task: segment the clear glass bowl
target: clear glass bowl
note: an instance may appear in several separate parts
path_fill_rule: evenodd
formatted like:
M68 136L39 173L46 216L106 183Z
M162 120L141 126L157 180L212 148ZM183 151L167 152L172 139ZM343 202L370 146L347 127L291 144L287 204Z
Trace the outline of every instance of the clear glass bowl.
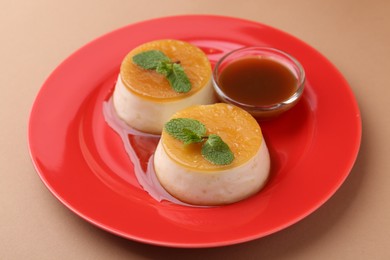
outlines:
M249 112L255 117L259 119L268 119L273 118L290 109L298 102L303 93L305 82L305 73L301 64L292 56L278 49L267 47L245 47L230 52L221 58L216 64L213 73L213 85L216 92L221 101L235 105ZM274 60L289 69L296 79L296 85L295 90L291 96L277 103L266 105L256 105L246 104L236 100L224 92L220 85L220 76L222 72L227 66L233 62L246 57L257 57Z

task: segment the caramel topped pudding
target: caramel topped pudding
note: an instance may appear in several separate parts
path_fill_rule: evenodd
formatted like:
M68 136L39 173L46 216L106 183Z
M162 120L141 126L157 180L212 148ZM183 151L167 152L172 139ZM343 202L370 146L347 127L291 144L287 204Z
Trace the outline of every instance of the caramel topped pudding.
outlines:
M175 40L159 40L146 43L132 50L124 59L121 66L119 75L113 95L113 101L114 107L119 117L132 127L143 132L160 134L164 123L177 111L191 105L200 104L210 104L215 102L214 94L211 83L211 65L205 54L197 47L186 42ZM168 60L167 64L176 68L180 67L181 72L186 75L190 88L187 92L178 92L172 86L172 82L178 83L170 80L177 75L175 70L168 72L169 75L159 72L158 69L146 69L135 62L133 57L149 51L161 52Z
M154 157L154 166L156 174L162 186L173 196L186 203L198 205L220 205L232 203L248 197L259 191L266 182L270 168L270 160L267 147L260 128L256 120L247 112L235 106L222 103L210 105L200 105L189 107L174 114L171 119L185 118L197 120L206 127L206 136L217 135L225 142L232 152L234 158L229 164L216 164L208 160L202 153L203 142L185 144L169 133L164 129Z

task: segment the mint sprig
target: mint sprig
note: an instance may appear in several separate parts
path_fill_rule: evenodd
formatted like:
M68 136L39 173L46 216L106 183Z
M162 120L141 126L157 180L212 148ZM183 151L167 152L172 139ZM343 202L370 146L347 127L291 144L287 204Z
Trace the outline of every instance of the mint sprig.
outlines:
M183 67L177 62L173 62L162 52L158 50L149 50L138 54L133 57L133 62L140 67L144 69L150 70L154 70L159 73L165 76L174 90L179 93L188 93L191 89L191 84L188 77L185 72Z
M228 145L222 140L220 136L214 134L210 134L207 140L202 147L201 151L203 156L208 160L214 163L214 164L223 165L229 164L233 161L234 157L234 156Z
M152 50L148 51L142 52L134 56L133 57L133 62L139 66L145 69L152 70L156 69L161 62L170 62L170 60L163 52L156 50Z
M197 120L186 118L177 118L171 120L165 124L165 130L171 135L175 138L187 144L199 142L203 141L202 137L206 134L206 127L202 123Z
M191 89L191 84L187 76L184 71L183 67L180 64L174 63L172 65L172 70L169 74L168 72L167 78L170 83L172 87L176 92L185 93L189 92Z
M210 162L217 165L226 165L231 163L234 159L234 155L227 144L224 142L220 136L214 134L206 135L206 127L202 123L197 120L188 118L177 118L173 119L166 123L164 127L168 134L181 141L186 145L193 143L198 143L203 142L201 152L203 157Z

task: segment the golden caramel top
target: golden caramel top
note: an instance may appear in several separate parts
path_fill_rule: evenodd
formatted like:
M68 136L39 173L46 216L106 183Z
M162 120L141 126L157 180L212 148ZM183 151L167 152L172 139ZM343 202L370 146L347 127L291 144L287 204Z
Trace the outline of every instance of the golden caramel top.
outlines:
M161 140L165 151L171 159L188 168L203 171L216 171L234 168L243 164L248 161L258 152L263 138L260 127L257 122L249 113L242 109L235 106L223 103L218 103L211 105L199 105L189 107L174 114L172 118L189 118L198 120L206 126L207 131L206 135L213 134L218 134L230 148L235 157L232 163L228 165L215 165L204 159L201 153L201 143L185 145L180 141L176 139L163 130Z
M168 101L190 96L202 89L210 80L211 76L211 65L205 53L197 47L186 42L175 40L157 40L140 45L131 51L125 58L122 63L120 71L121 78L125 86L136 95L148 99L152 99L160 101ZM160 50L174 62L179 61L190 81L192 87L190 91L186 93L178 93L173 90L164 75L158 73L153 70L147 70L140 67L133 63L132 59L136 54L151 50Z

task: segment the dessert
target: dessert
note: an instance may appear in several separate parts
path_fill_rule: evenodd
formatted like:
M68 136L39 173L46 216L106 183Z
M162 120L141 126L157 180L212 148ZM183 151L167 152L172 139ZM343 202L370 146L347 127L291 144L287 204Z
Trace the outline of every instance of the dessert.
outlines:
M165 126L154 155L154 166L155 172L161 184L171 195L184 202L195 205L222 205L232 203L248 197L259 191L263 186L268 178L270 167L269 153L260 128L256 120L247 112L235 106L223 103L218 103L211 105L198 105L189 107L174 114L169 122L173 122L174 119L196 120L204 125L206 129L206 134L209 138L213 135L218 135L230 149L234 158L227 163L218 164L210 162L203 153L204 141L186 144L171 134L169 129ZM201 135L202 139L207 137Z
M140 131L155 134L160 134L164 124L175 112L188 106L199 104L209 104L215 102L214 92L211 83L211 65L205 54L197 47L186 42L174 40L158 40L143 44L131 51L124 59L121 65L120 71L113 95L113 105L118 116L128 125ZM188 79L190 86L186 91L178 92L172 87L172 82L169 77L175 75L175 73L158 72L160 69L146 69L138 64L134 60L134 56L151 51L159 52L158 54L164 55L168 58L168 62L163 65L179 68L181 73L185 73Z

